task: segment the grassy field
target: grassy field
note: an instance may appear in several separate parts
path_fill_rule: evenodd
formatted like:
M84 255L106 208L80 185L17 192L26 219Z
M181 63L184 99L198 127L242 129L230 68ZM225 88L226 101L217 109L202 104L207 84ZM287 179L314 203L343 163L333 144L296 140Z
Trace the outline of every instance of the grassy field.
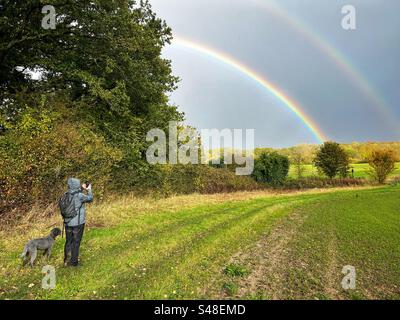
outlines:
M351 166L354 170L354 177L357 178L369 178L368 172L369 168L369 164L352 164ZM303 176L306 177L319 176L319 174L316 168L312 165L303 165L304 169ZM290 167L289 176L291 178L297 178L296 170L297 169L293 166ZM389 177L399 176L400 174L400 163L399 161L396 165L396 169L395 172Z
M238 298L251 299L400 299L400 251L399 186L382 188L318 191L288 194L243 193L239 194L207 196L196 195L157 200L140 200L128 197L89 207L90 218L82 246L81 256L83 265L75 269L62 267L62 246L65 239L58 239L50 264L56 267L57 285L53 291L41 289L42 267L48 264L43 257L33 269L20 267L18 257L25 241L44 232L53 224L55 218L36 224L29 229L25 225L11 231L1 231L0 236L0 299L196 299L201 298L234 299ZM342 269L346 265L354 266L357 274L356 289L348 291L341 289Z

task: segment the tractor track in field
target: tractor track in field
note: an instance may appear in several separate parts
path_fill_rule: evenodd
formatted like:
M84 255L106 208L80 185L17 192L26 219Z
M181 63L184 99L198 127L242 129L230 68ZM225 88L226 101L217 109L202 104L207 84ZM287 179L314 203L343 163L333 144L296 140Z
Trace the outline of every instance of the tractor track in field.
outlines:
M285 269L291 263L290 259L289 244L296 236L298 229L300 228L306 217L298 212L295 211L282 221L278 222L276 226L253 245L245 250L238 253L232 258L232 262L246 266L251 273L246 277L241 279L238 284L239 288L237 295L238 298L252 298L260 292L266 293L267 297L274 300L281 298L282 288L286 287L285 282ZM221 298L225 299L230 297L223 293Z
M324 289L326 296L335 299L340 299L340 292L339 287L341 283L340 279L341 271L342 271L338 265L338 242L337 237L336 230L334 226L336 224L332 224L332 226L328 236L329 238L329 242L327 250L328 250L328 258L329 256L328 262L327 271L325 275L324 284ZM336 217L332 218L336 220Z

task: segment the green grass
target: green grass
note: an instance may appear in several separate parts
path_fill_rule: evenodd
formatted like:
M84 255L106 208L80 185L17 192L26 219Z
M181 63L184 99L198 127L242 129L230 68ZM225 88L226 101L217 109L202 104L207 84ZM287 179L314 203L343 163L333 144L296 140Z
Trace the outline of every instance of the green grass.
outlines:
M226 275L233 277L243 277L249 274L248 270L244 267L243 266L231 263L226 267L224 271Z
M313 298L317 297L368 298L399 298L400 278L400 249L399 188L388 187L376 189L262 197L246 200L206 204L185 208L129 215L113 226L88 229L85 234L81 254L83 265L76 269L64 268L61 263L63 239L57 241L50 264L56 266L57 284L56 289L48 291L41 288L41 268L48 262L40 260L33 269L28 268L20 269L18 257L25 240L23 235L17 235L16 245L5 245L11 240L12 234L0 240L0 299L171 299L234 298L239 297L251 299L269 298L275 295L281 298ZM245 282L256 275L255 271L260 264L255 253L248 262L235 262L240 256L253 251L268 252L275 244L269 243L260 248L258 241L264 237L276 233L284 235L291 229L296 230L295 235L282 252L287 256L278 273L283 285L274 292L262 285L273 273L257 274L260 285L258 289L244 294ZM340 291L341 267L348 264L355 266L358 272L357 290L351 293ZM301 224L292 219L295 215L303 218ZM92 207L89 211L93 214L96 208ZM280 229L282 224L287 229Z
M361 163L363 164L351 164L351 166L354 170L354 177L357 178L369 178L368 172L369 168L369 165L365 163ZM317 170L313 165L309 164L310 165L305 165L303 166L304 170L303 175L304 177L308 177L319 176L319 174ZM289 173L289 177L292 178L297 178L296 168L292 165L290 168ZM391 174L390 177L399 176L400 174L400 163L399 161L396 165L396 169L395 169L394 173Z
M281 295L286 298L312 298L320 296L327 298L357 298L400 299L400 242L399 189L381 189L377 190L333 194L320 201L304 206L300 212L306 217L304 222L298 229L295 237L289 244L289 260L297 262L286 265L283 277L290 280ZM344 276L341 272L345 265L355 266L357 276L357 286L355 291L344 291L341 287L341 280Z

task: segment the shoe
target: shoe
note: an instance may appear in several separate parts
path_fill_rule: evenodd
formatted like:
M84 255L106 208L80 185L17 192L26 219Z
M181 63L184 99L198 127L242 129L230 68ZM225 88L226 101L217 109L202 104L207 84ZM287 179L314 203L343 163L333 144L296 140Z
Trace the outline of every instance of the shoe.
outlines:
M80 266L80 263L73 263L70 261L66 262L64 262L64 266L67 267L76 267Z
M81 262L79 261L75 263L71 263L70 261L69 265L73 267L77 267L82 266Z

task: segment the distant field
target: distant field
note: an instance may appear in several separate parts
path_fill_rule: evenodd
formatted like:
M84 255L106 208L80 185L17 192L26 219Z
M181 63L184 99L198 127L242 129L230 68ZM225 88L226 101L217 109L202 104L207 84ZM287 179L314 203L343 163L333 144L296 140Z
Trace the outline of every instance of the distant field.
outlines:
M235 195L204 196L209 202L200 203L191 196L178 198L153 211L145 212L138 210L138 200L128 198L88 208L92 223L85 235L81 252L83 265L77 269L63 268L62 263L62 246L65 239L58 239L50 262L40 259L34 268L19 269L20 262L18 257L25 241L30 237L27 232L16 231L0 235L0 299L233 299L400 299L400 250L399 187L383 187L342 191L309 192L286 195L259 194L256 199L248 196L234 200ZM56 267L57 285L54 290L46 291L41 288L42 267L49 263ZM346 291L341 287L342 269L347 264L356 269L356 290ZM98 219L103 215L115 220L116 225L102 225ZM44 226L34 234L42 233L49 228ZM191 201L194 205L187 207L186 201ZM146 205L151 207L153 202L148 201ZM30 224L28 231L36 226ZM213 201L218 197L223 202Z
M368 174L367 173L369 168L368 164L352 164L351 167L354 168L354 177L357 178L368 178ZM312 165L304 165L304 170L303 177L319 176L317 169ZM296 168L293 166L290 167L289 176L291 178L297 178L296 172ZM395 176L400 175L400 162L396 164L396 171L390 176Z

